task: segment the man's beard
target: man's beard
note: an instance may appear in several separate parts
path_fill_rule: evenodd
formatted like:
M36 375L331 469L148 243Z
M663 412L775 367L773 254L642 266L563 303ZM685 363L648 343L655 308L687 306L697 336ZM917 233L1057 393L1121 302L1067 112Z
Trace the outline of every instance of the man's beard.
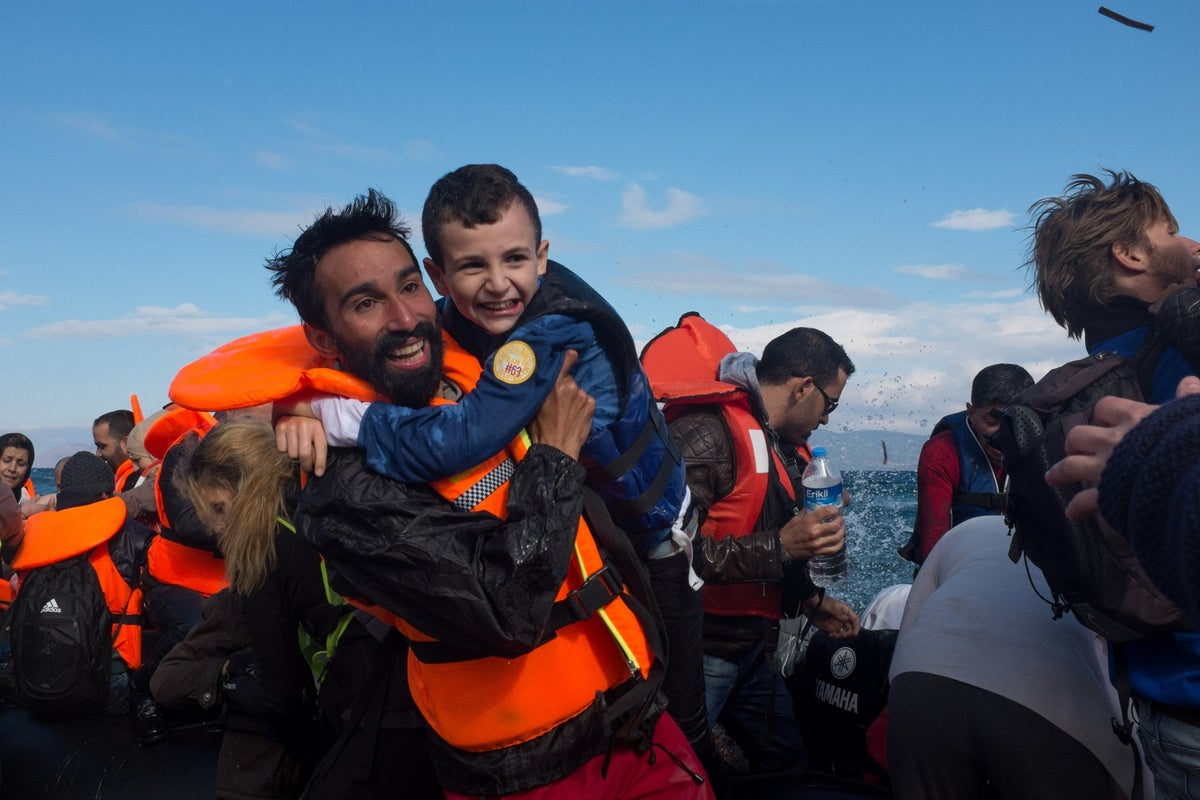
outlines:
M378 339L372 351L351 349L337 337L332 337L340 352L342 368L371 384L374 389L397 405L414 408L424 407L429 404L440 384L443 359L443 349L439 326L426 322L421 322L408 332L389 331ZM424 337L430 350L428 364L416 370L399 370L389 366L387 355L415 337Z

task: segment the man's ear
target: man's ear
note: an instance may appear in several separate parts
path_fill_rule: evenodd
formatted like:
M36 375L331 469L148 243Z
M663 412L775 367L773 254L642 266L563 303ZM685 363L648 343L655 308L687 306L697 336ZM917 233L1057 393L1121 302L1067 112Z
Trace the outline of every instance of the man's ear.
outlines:
M326 358L335 361L340 360L340 351L331 334L308 323L301 323L306 338L313 348Z
M449 294L448 287L446 283L444 270L435 262L431 258L425 257L422 262L426 272L437 291L442 296L446 296Z
M809 376L794 376L788 380L792 390L790 395L797 399L802 398L813 384L813 379Z
M1125 242L1114 242L1111 247L1111 254L1121 268L1134 272L1144 272L1148 267L1148 254L1142 246Z

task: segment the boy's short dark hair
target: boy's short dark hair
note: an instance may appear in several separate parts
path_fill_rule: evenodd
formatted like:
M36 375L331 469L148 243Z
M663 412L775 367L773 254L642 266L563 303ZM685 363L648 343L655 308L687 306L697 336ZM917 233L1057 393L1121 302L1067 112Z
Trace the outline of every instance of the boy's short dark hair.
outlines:
M990 404L1006 404L1019 392L1033 385L1034 380L1027 370L1017 364L999 363L984 368L973 378L970 401L975 407Z
M290 249L276 252L265 264L273 274L272 283L278 296L293 303L303 321L322 330L329 330L329 322L320 293L315 286L315 268L320 259L333 247L360 240L398 241L405 247L415 264L419 263L408 241L411 231L402 220L394 203L373 187L339 210L329 207L297 237Z
M527 212L534 227L535 245L542 241L542 227L536 203L528 189L521 184L513 172L497 164L474 164L461 167L443 176L431 188L424 205L422 215L422 228L427 254L434 263L444 266L441 238L441 227L456 220L469 229L482 224L495 224L514 201L520 202Z

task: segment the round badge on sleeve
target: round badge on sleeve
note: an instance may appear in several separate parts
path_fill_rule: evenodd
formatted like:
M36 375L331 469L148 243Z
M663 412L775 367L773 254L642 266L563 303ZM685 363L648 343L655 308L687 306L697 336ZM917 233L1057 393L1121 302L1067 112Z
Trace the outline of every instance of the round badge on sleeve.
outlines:
M523 341L512 341L504 344L497 350L493 359L493 373L498 380L513 385L521 384L530 378L534 373L536 366L536 358L533 349Z

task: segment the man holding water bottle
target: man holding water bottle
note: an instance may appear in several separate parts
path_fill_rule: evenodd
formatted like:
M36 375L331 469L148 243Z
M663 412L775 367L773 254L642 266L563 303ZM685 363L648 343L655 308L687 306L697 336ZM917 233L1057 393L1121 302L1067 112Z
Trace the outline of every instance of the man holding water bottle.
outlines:
M804 512L802 474L810 456L806 440L837 406L853 365L843 348L822 331L796 327L767 344L761 359L736 349L719 330L692 313L649 345L642 359L655 383L647 354L687 350L693 363L700 359L709 375L693 377L697 391L665 397L664 412L687 465L688 482L701 522L694 567L705 581L703 635L706 690L710 724L719 723L743 752L754 772L786 772L805 768L805 748L785 684L771 667L780 616L804 615L833 638L848 638L859 634L859 618L847 604L826 595L810 579L806 565L813 556L835 554L844 548L845 530L840 503ZM667 375L660 385L686 389L681 375Z

